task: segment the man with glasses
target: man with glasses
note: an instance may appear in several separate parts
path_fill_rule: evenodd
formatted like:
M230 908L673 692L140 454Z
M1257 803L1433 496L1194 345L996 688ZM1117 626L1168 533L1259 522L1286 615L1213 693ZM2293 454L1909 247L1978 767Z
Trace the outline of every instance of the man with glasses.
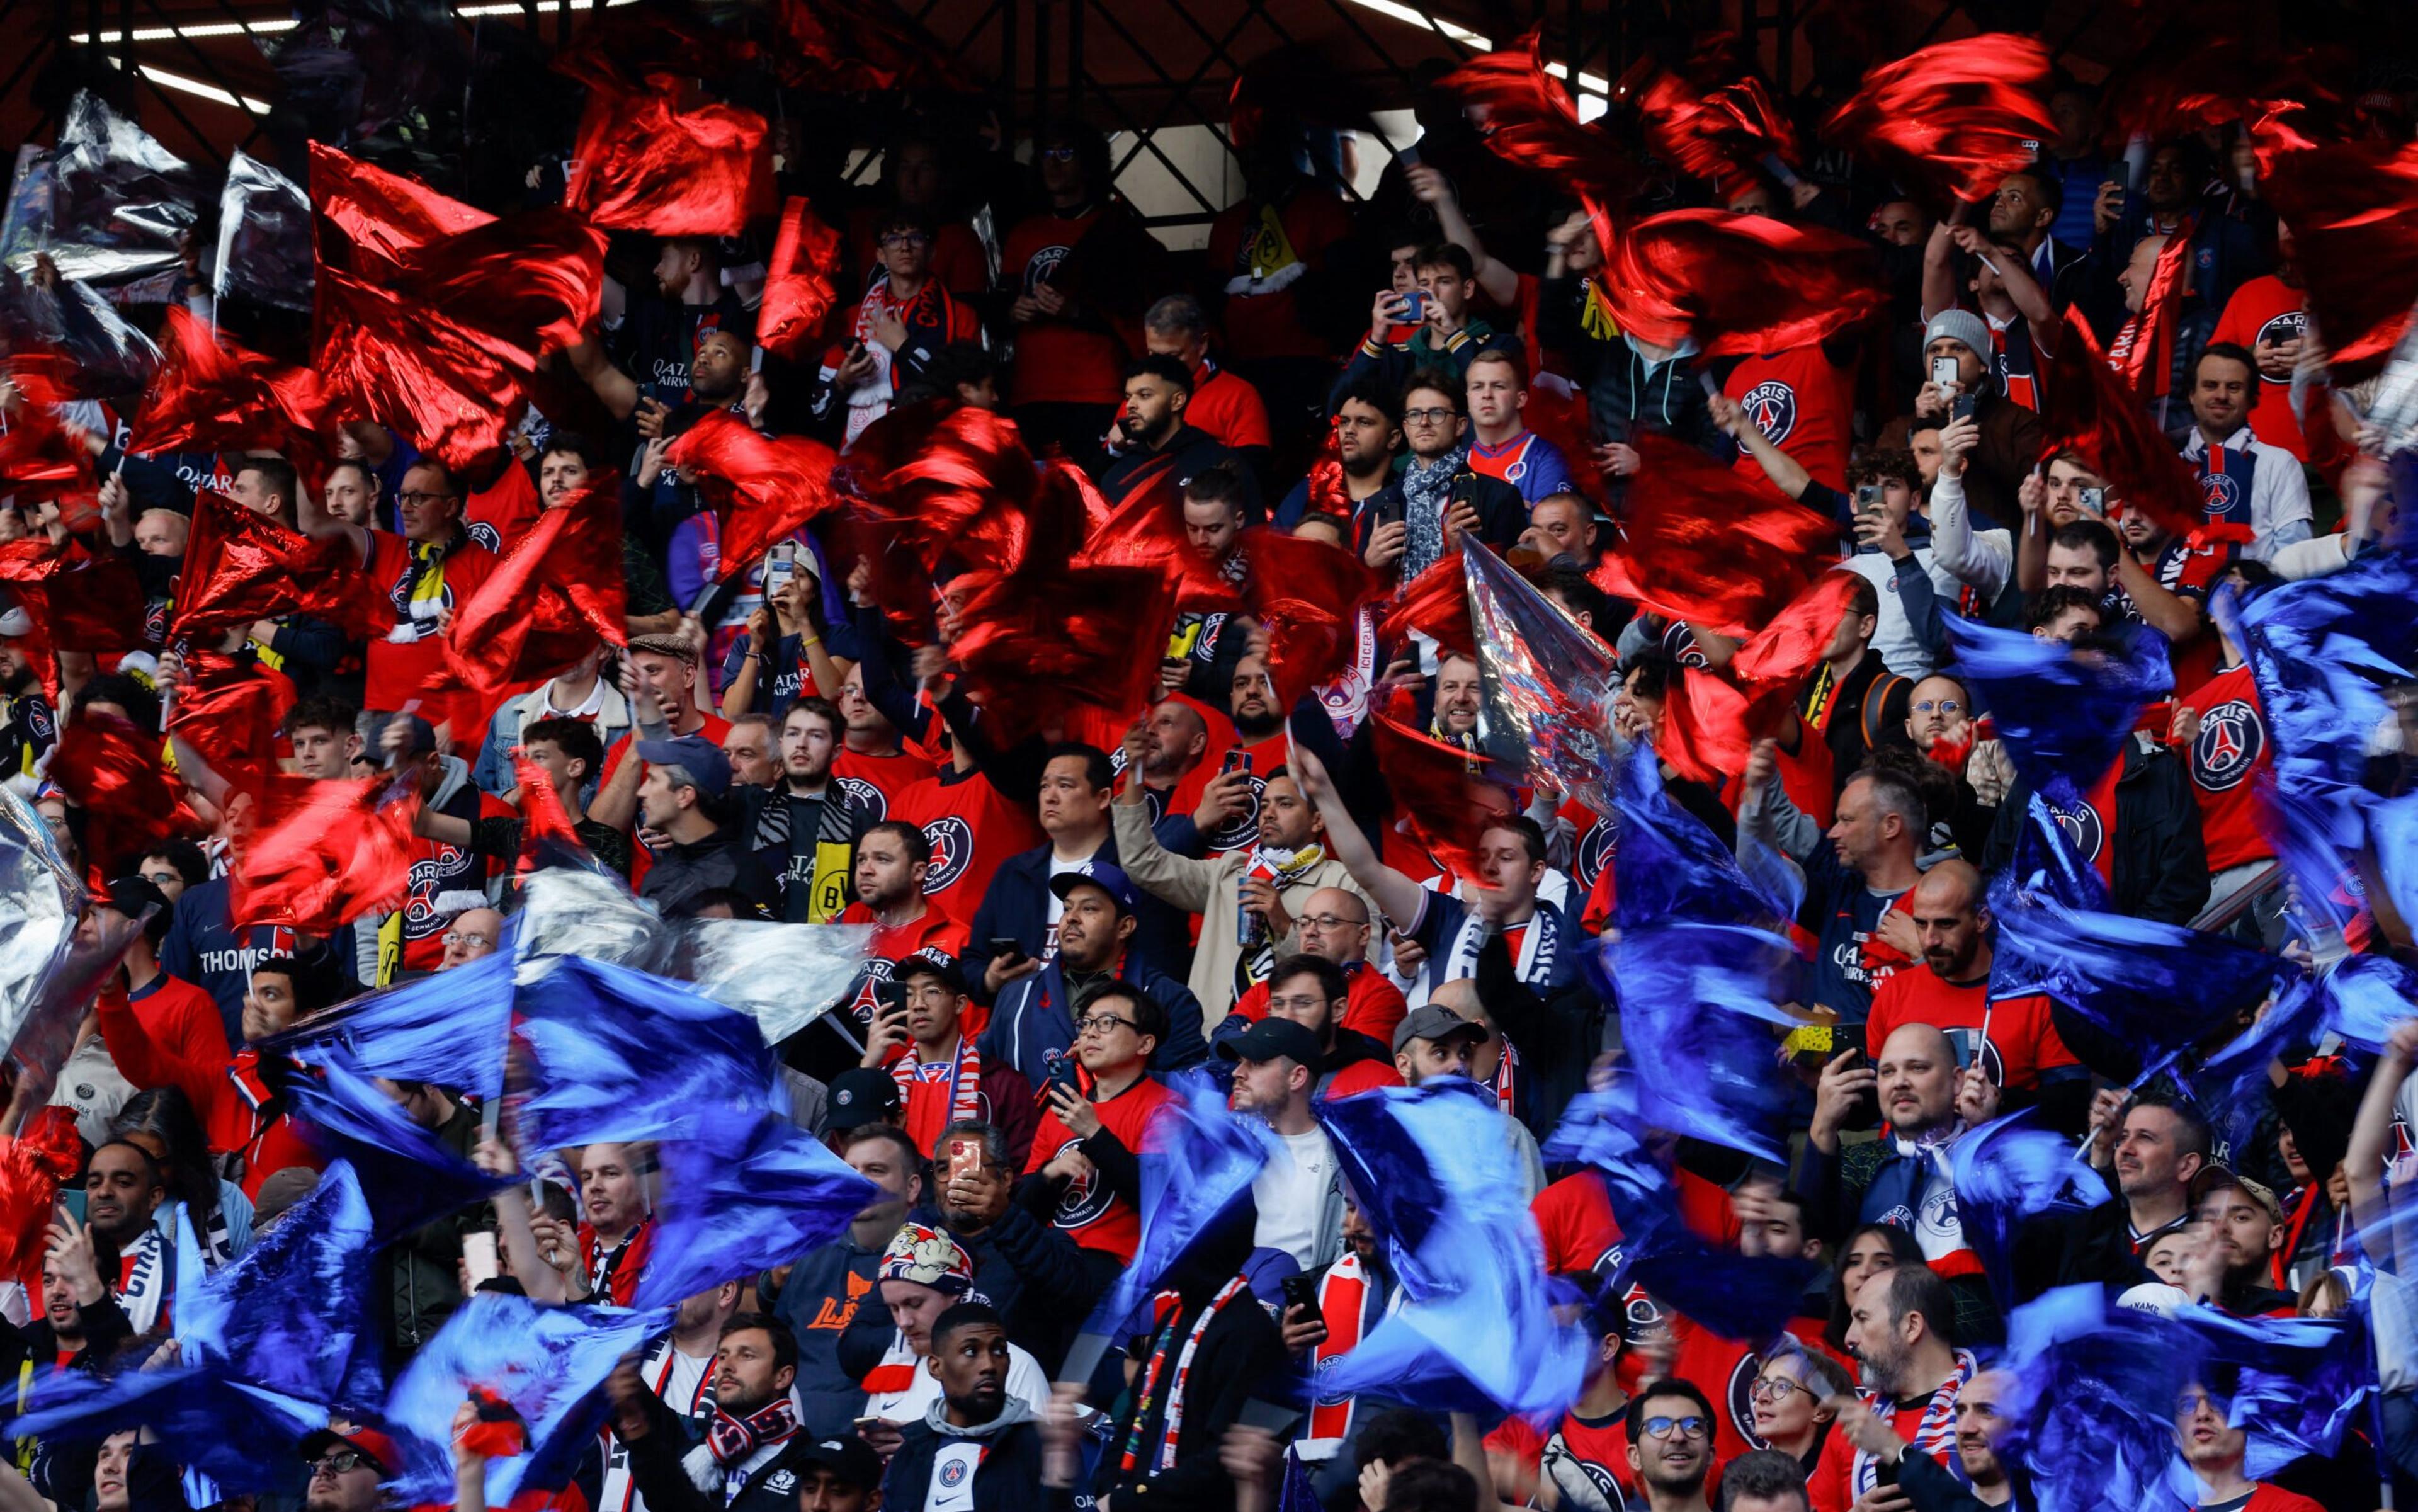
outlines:
M1409 450L1405 466L1386 487L1370 498L1360 514L1359 545L1368 566L1407 583L1449 551L1457 551L1459 532L1474 529L1489 546L1507 551L1527 526L1526 503L1514 484L1475 471L1469 464L1464 381L1452 372L1424 369L1406 383L1402 402L1402 433Z
M1321 887L1310 894L1294 921L1300 953L1334 963L1344 984L1343 1000L1334 1005L1338 1028L1368 1038L1377 1046L1386 1046L1408 1008L1401 991L1382 971L1369 969L1369 950L1374 928L1370 904L1355 889ZM1217 1027L1222 1033L1236 1020L1232 1033L1267 1016L1272 1008L1273 980L1258 983L1237 999L1232 1011ZM1324 1016L1329 1005L1323 998L1314 1006ZM1279 960L1275 970L1284 970L1293 964Z
M877 260L881 271L849 322L849 339L825 356L812 405L815 415L826 420L844 408L843 441L851 444L865 427L889 410L908 382L925 378L937 355L953 343L978 340L981 327L973 310L955 298L932 273L933 221L923 210L903 204L885 215L877 229Z
M1140 1236L1140 1152L1147 1123L1173 1094L1147 1075L1152 1055L1168 1034L1169 1011L1148 994L1113 979L1087 992L1080 1004L1070 1066L1053 1065L1044 1089L1043 1110L1024 1168L1027 1181L1038 1177L1054 1211L1051 1222L1079 1246L1120 1266L1131 1262Z
M1489 1455L1512 1461L1523 1485L1533 1479L1553 1481L1561 1506L1604 1512L1626 1507L1637 1494L1636 1474L1630 1452L1631 1443L1630 1402L1623 1379L1635 1380L1635 1371L1619 1368L1632 1325L1625 1299L1626 1289L1591 1273L1571 1278L1590 1294L1589 1306L1576 1320L1590 1343L1578 1397L1548 1433L1515 1414L1487 1435L1484 1445Z
M335 1418L329 1428L312 1432L302 1440L298 1452L311 1472L304 1501L305 1512L374 1512L385 1504L379 1483L401 1471L404 1462L391 1439L378 1429Z
M1712 1467L1710 1433L1713 1417L1710 1403L1700 1390L1684 1381L1667 1378L1655 1382L1629 1403L1626 1419L1628 1465L1634 1481L1645 1492L1649 1512L1695 1512L1704 1505L1704 1489Z
M1142 959L1132 948L1141 898L1122 869L1103 860L1083 861L1048 878L1048 889L1060 902L1055 954L1002 985L979 1044L986 1060L1015 1067L1039 1091L1076 1045L1079 1016L1074 1006L1111 983L1127 986L1164 1007L1169 1018L1156 1034L1155 1053L1143 1058L1161 1071L1172 1071L1205 1058L1199 1003L1186 987Z

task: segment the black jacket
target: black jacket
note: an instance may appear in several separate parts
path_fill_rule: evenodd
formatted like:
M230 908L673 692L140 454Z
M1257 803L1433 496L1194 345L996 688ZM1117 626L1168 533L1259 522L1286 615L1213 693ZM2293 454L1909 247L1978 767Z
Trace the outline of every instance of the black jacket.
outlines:
M1054 1375L1079 1326L1113 1283L1121 1268L1113 1255L1078 1245L1043 1213L1037 1215L1020 1200L1012 1200L998 1219L983 1229L971 1230L951 1223L952 1231L975 1265L976 1286L999 1306L1012 1340L1033 1354L1038 1364ZM1025 1184L1038 1190L1047 1185L1036 1179Z
M802 1426L777 1455L759 1466L735 1495L727 1500L697 1488L681 1462L696 1443L667 1405L649 1392L642 1401L650 1425L647 1433L627 1443L632 1480L651 1512L798 1512L800 1489L812 1464L804 1452L816 1445L810 1430Z
M1071 1505L1070 1490L1052 1490L1042 1484L1043 1448L1038 1424L1025 1420L993 1431L981 1441L987 1446L973 1477L972 1506L975 1512L1039 1512L1045 1508ZM882 1487L884 1506L912 1512L927 1504L934 1461L944 1441L941 1433L924 1421L904 1428L901 1444L888 1465Z
M1649 364L1624 334L1600 329L1589 321L1590 289L1584 278L1546 279L1538 288L1538 325L1541 344L1568 358L1587 398L1591 438L1595 443L1630 442L1640 434L1667 435L1716 454L1723 443L1711 419L1696 359L1679 356L1660 364Z
M737 832L727 828L707 838L689 844L673 844L655 854L638 895L655 903L666 917L676 917L703 892L720 888L732 889L765 910L765 917L775 917L780 901L776 880Z
M1464 460L1462 470L1453 477L1447 492L1447 501L1469 503L1477 515L1479 539L1500 552L1512 546L1528 525L1528 508L1515 484L1470 470ZM1377 524L1405 520L1408 504L1400 475L1366 501L1358 516L1357 549L1364 554Z
M1207 432L1183 423L1161 448L1148 451L1131 447L1108 458L1094 477L1102 496L1112 505L1122 504L1144 489L1165 484L1173 495L1195 476L1220 462L1234 461L1244 487L1246 519L1256 523L1265 518L1253 469L1239 463L1233 452ZM1171 512L1177 508L1171 498Z
M1162 1382L1140 1424L1140 1449L1135 1473L1122 1472L1118 1449L1135 1428L1135 1402L1129 1398L1113 1428L1094 1480L1094 1492L1122 1504L1179 1510L1232 1507L1234 1489L1221 1463L1219 1446L1227 1429L1237 1422L1246 1404L1287 1367L1287 1357L1278 1327L1247 1285L1231 1299L1205 1329L1186 1382L1185 1408L1174 1465L1164 1472L1155 1471L1163 1437L1167 1391ZM1170 1371L1206 1297L1187 1295L1172 1325L1176 1331L1166 1369Z

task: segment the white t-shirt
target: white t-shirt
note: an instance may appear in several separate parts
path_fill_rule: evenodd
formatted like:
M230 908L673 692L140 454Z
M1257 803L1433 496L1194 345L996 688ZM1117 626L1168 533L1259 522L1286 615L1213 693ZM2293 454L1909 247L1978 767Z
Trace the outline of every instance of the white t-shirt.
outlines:
M1253 1196L1257 1213L1255 1246L1286 1251L1305 1272L1315 1268L1320 1260L1320 1227L1329 1193L1340 1177L1337 1159L1324 1130L1315 1126L1301 1134L1279 1136L1290 1160L1271 1160L1253 1180Z

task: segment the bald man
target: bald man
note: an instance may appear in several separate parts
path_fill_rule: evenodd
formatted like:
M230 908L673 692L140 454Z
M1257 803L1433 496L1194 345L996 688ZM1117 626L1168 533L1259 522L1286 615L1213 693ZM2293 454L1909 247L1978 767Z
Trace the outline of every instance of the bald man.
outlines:
M1390 1046L1394 1030L1407 1011L1404 996L1381 971L1367 969L1373 926L1369 903L1354 891L1335 886L1314 890L1294 921L1302 952L1327 959L1343 970L1350 996L1339 1027L1365 1035L1384 1046ZM1265 982L1256 984L1239 997L1229 1016L1247 1024L1256 1022L1267 1015L1270 988Z
M504 923L503 915L491 908L475 908L461 912L451 920L443 937L444 953L437 970L452 970L494 954L499 947Z
M1903 1025L1933 1025L1946 1033L1962 1065L1977 1065L2014 1107L2038 1100L2054 1126L2063 1127L2063 1120L2087 1118L2089 1074L2056 1033L2048 997L2037 992L1994 997L1990 984L1994 955L1984 885L1978 870L1966 861L1951 859L1923 873L1911 896L1911 910L1924 958L1921 969L1899 971L1879 986L1866 1028L1866 1046L1880 1046Z
M147 555L182 559L186 552L191 525L186 516L167 509L150 509L143 512L134 522L133 534L135 544Z

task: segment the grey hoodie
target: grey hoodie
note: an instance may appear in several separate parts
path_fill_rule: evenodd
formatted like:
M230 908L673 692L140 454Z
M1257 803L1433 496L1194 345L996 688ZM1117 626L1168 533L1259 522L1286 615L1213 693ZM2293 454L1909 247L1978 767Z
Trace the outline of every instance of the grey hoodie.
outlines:
M1004 1397L1002 1412L987 1423L971 1426L954 1425L947 1420L947 1402L945 1397L937 1397L928 1404L924 1423L944 1439L979 1439L988 1437L1018 1423L1034 1420L1034 1414L1025 1399L1011 1394Z

